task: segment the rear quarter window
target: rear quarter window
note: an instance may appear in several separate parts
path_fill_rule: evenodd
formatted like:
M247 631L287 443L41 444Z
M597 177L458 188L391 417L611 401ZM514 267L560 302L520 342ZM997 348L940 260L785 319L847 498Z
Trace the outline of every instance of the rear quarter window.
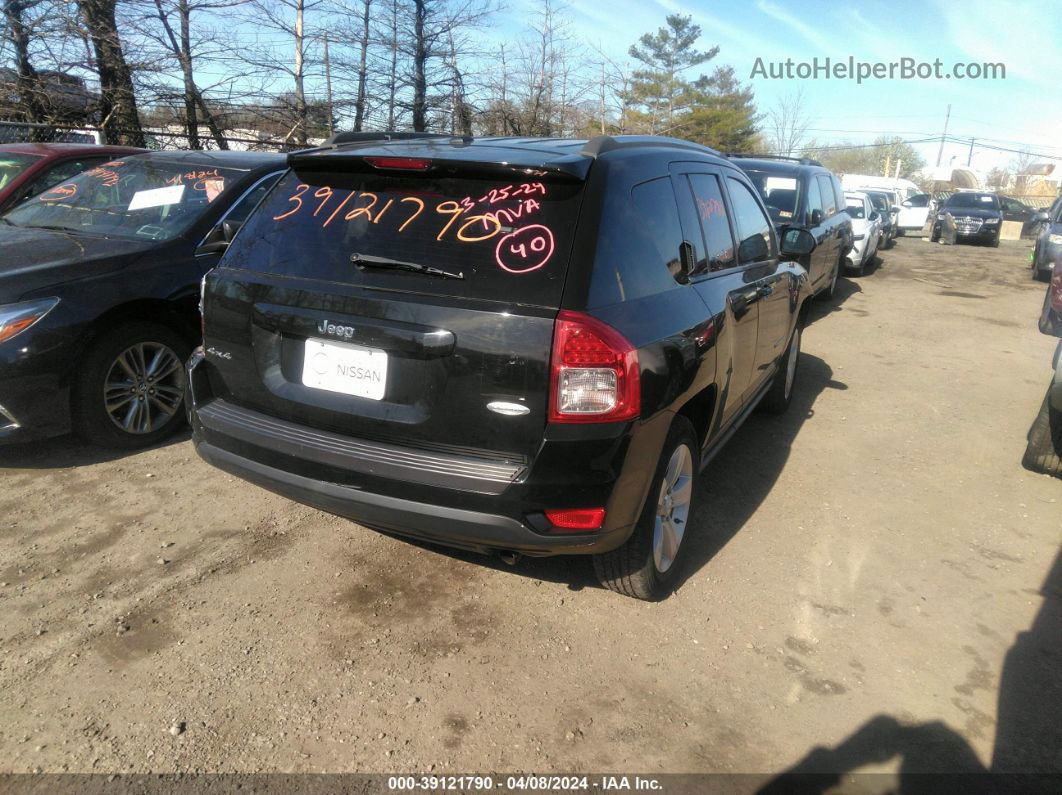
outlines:
M552 182L540 176L514 180L354 171L299 172L289 171L251 215L223 258L221 266L361 286L372 289L425 293L549 307L559 306L581 195L581 182ZM449 278L355 263L355 256L441 269L462 278Z
M589 303L593 308L636 299L678 287L674 277L681 268L681 245L684 239L675 196L670 177L664 176L635 186L626 196L617 191L608 193L598 235Z

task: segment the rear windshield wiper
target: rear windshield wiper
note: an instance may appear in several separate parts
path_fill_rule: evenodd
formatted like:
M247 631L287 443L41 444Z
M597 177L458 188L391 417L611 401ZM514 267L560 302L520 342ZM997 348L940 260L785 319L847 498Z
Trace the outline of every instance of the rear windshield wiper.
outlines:
M360 267L385 268L397 269L454 279L464 279L463 273L457 273L414 262L404 261L364 254L355 253L350 256L350 261Z

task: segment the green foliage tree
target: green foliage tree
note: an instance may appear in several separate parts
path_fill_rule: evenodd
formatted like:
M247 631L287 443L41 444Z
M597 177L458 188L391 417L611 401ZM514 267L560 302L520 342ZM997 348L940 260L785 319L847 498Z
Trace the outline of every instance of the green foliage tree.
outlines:
M716 45L705 51L696 48L702 29L691 21L693 17L673 14L666 17L666 26L641 36L628 52L641 66L632 73L626 100L630 128L650 133L682 137L728 151L749 151L757 134L758 119L751 89L740 84L731 67L718 67L709 75L702 74L692 79L686 79L685 72L712 60L720 51Z

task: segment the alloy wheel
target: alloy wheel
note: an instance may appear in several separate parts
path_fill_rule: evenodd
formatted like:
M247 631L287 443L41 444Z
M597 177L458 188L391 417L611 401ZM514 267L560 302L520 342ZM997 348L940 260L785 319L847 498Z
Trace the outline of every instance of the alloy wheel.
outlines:
M663 574L670 569L677 557L689 517L693 488L693 462L691 452L685 444L679 444L672 454L664 473L654 520L653 545L653 556L656 570Z
M151 433L169 422L180 408L184 391L184 374L181 360L171 348L161 343L146 341L131 346L117 356L108 370L104 383L103 397L107 415L116 426L126 433L137 435Z

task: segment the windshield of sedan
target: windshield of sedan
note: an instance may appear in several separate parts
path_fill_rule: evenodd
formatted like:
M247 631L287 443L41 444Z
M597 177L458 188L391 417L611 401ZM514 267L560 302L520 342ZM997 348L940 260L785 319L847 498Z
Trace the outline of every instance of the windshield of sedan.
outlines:
M759 193L775 222L782 222L792 219L798 205L799 193L799 184L795 178L775 175L763 170L751 169L744 169L747 175Z
M52 187L3 216L3 220L14 226L55 229L96 235L162 241L174 238L194 223L217 198L239 181L244 172L234 169L176 161L135 157L105 163Z
M946 203L945 207L990 209L997 210L999 209L998 197L994 194L972 193L961 192L956 193L949 197Z
M40 156L25 154L4 153L0 152L0 189L4 188L39 159Z

